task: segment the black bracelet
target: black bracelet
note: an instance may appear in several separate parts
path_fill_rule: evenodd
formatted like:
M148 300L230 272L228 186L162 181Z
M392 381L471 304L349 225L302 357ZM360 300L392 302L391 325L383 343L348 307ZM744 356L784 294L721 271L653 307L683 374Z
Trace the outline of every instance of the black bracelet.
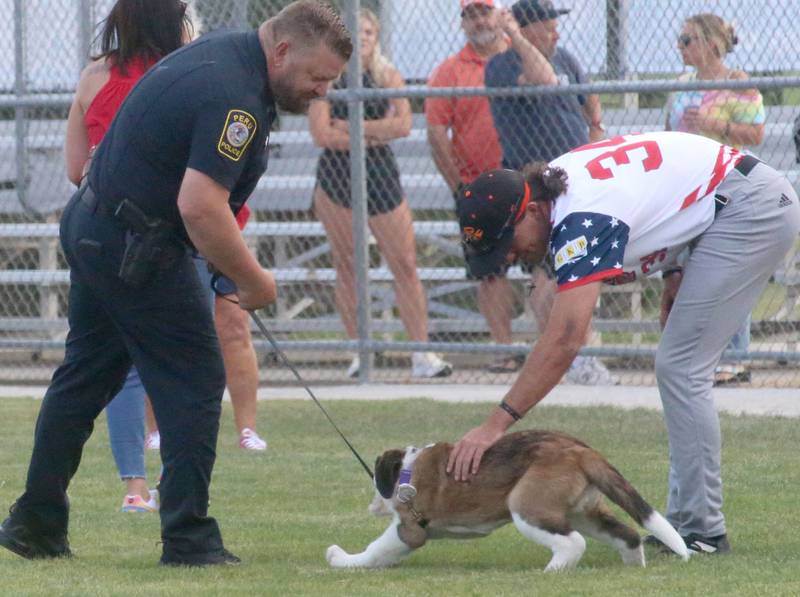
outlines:
M662 278L665 278L676 273L681 273L682 275L683 269L682 267L674 267L672 268L666 269L662 271Z
M523 417L517 411L504 400L502 400L499 405L501 409L502 409L512 417L514 421L518 421Z

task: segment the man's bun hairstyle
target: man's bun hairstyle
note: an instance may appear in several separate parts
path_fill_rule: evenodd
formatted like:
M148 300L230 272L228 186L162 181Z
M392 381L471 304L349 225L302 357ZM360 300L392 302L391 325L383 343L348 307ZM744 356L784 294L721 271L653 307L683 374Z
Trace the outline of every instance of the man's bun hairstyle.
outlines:
M531 187L532 200L553 202L568 190L568 176L566 171L562 168L550 166L547 162L541 161L537 161L526 165L522 170L522 175Z

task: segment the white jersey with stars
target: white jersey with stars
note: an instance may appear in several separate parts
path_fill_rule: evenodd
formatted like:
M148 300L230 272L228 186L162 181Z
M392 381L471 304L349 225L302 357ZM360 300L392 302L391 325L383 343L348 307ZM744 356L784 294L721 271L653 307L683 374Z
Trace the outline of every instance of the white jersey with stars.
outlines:
M556 199L552 214L553 229L550 241L550 250L560 291L597 280L614 283L627 282L658 271L671 264L684 248L711 225L715 214L714 191L743 156L739 151L704 137L681 132L656 132L620 136L580 147L552 161L551 165L564 169L568 175L568 191Z

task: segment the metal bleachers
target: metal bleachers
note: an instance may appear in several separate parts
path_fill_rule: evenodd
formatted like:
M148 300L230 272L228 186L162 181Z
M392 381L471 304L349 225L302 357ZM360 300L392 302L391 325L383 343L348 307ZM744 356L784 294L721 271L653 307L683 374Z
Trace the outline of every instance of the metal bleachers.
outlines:
M322 224L309 220L316 159L319 150L313 146L304 117L283 117L280 131L272 132L270 165L249 203L257 215L244 232L253 245L269 243L272 260L269 266L284 290L311 284L332 287L336 273L331 267L315 267L315 259L329 251ZM487 333L485 319L475 310L457 306L446 298L457 292L473 292L474 282L465 279L458 243L458 229L452 214L453 199L431 160L422 115L415 115L412 134L392 144L397 156L407 197L416 217L414 225L419 253L432 248L439 255L454 257L437 266L426 266L423 258L418 273L426 288L431 316L430 332ZM56 259L58 227L54 222L23 224L0 224L0 244L36 249L40 261L32 267L0 270L0 287L18 286L36 289L42 307L40 317L0 317L0 332L9 337L17 333L58 335L67 328L55 305L69 281L69 271L60 268ZM53 221L72 191L64 173L62 149L64 122L56 133L52 122L48 123L48 134L40 134L34 121L25 140L31 175L26 197L27 205ZM273 330L289 332L303 331L340 332L342 328L337 316L329 310L313 316L309 307L316 299L303 292L285 293L293 298L281 302L272 319ZM10 123L0 123L0 214L19 214L23 210L16 192L13 163L16 147ZM789 151L791 123L774 109L775 121L768 123L767 137L758 154L796 179L793 150ZM642 282L613 289L628 296L634 317L623 319L595 319L596 330L645 333L658 330L657 322L642 315ZM663 115L660 110L638 110L634 121L625 111L605 113L610 135L662 128ZM370 268L374 312L389 313L394 303L391 273L382 263ZM793 289L800 288L797 264L793 261L775 276ZM397 318L385 317L374 320L374 331L398 332L403 328ZM524 316L513 321L514 332L530 332L536 328L532 318ZM798 294L790 289L784 310L791 311ZM308 248L286 251L298 238L308 241ZM528 276L516 267L508 273L513 280L525 280Z

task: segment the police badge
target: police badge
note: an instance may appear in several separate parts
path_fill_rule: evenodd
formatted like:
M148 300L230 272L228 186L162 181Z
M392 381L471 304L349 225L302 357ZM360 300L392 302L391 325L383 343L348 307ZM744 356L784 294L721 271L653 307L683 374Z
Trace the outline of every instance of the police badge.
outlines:
M257 128L257 121L252 115L242 110L235 109L229 111L219 139L217 149L220 154L234 161L239 161L256 132Z

